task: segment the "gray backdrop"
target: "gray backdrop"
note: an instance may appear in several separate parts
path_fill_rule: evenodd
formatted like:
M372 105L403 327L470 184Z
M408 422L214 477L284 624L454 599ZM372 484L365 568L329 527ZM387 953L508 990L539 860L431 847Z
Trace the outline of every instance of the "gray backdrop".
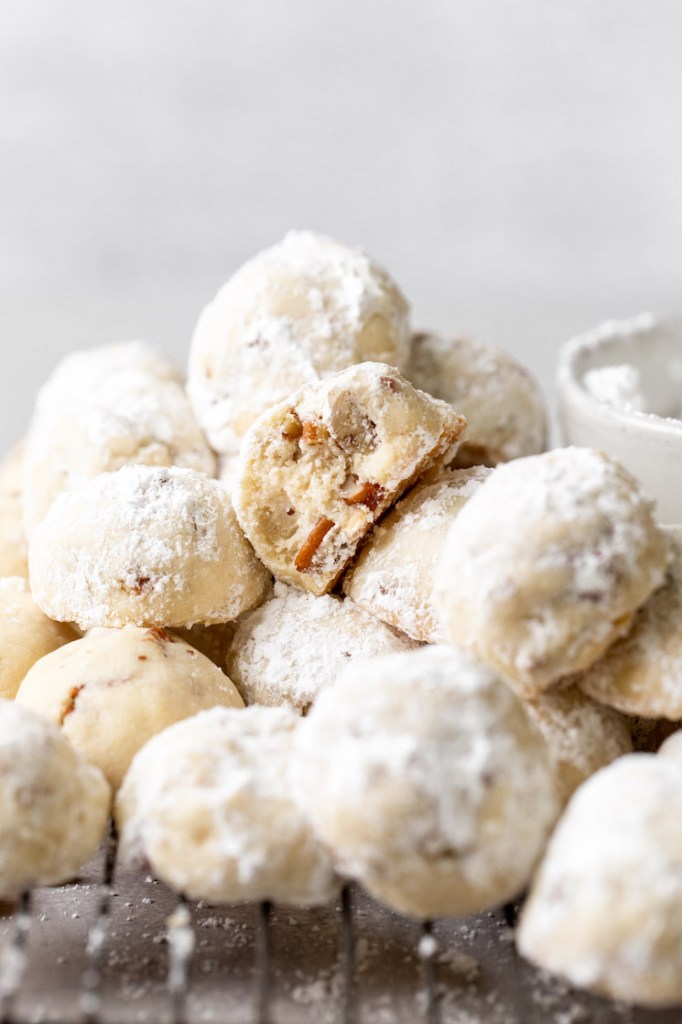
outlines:
M372 0L368 2L178 0L0 0L0 334L3 356L0 388L2 447L22 432L36 388L60 355L72 348L123 337L145 336L182 361L198 310L241 261L294 226L315 228L365 247L390 268L412 301L416 324L471 333L516 352L550 387L557 347L568 335L606 317L679 310L682 222L682 4L675 0Z

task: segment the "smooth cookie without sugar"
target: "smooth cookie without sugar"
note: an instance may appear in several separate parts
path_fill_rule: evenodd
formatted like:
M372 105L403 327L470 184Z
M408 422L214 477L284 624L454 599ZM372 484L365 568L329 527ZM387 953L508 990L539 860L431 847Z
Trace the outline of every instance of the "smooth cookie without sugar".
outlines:
M518 949L528 960L580 987L624 1002L664 1007L682 1002L682 768L660 757L647 754L630 754L600 771L577 790L554 834L523 911L517 935Z
M13 898L35 885L55 885L69 880L97 850L104 836L110 805L110 790L102 773L79 755L57 728L35 714L11 701L0 700L0 895L4 898Z
M83 629L99 626L186 626L227 622L257 604L269 585L269 576L240 530L226 492L218 483L188 469L130 466L113 473L98 475L77 492L62 493L35 531L29 552L31 586L36 603L55 620L74 621Z
M231 680L207 658L182 640L157 628L147 629L128 627L115 630L94 630L85 637L41 660L28 672L17 693L17 702L41 714L63 730L67 737L86 759L101 768L114 790L119 787L134 755L147 740L170 725L216 705L241 708L243 703Z
M653 519L651 504L643 497L636 482L619 463L597 450L569 447L498 466L457 516L450 529L436 579L435 600L446 639L465 648L506 675L521 694L528 697L543 691L561 678L589 666L630 626L634 613L665 579L668 557L667 539Z
M193 337L188 366L188 392L197 417L215 450L226 455L237 455L243 434L259 415L307 383L316 381L356 363L372 359L403 367L409 355L409 305L389 275L362 252L310 231L293 231L278 244L256 255L238 270L201 314Z
M435 646L353 663L332 686L321 693L299 729L296 786L318 837L334 854L341 872L361 882L371 894L400 912L422 917L467 915L488 909L517 895L526 884L559 811L553 771L545 743L530 722L520 701L495 673L457 649Z
M366 615L349 601L328 595L317 597L277 582L273 598L240 619L227 658L227 670L246 703L275 706L286 704L301 714L306 714L321 690L334 683L339 674L353 659L407 650L413 646L408 639L399 637L381 622Z
M303 814L295 801L291 770L294 739L300 720L290 709L250 707L242 711L214 708L170 728L150 741L135 758L116 800L116 815L124 859L148 866L167 884L190 897L221 903L265 899L291 904L314 905L328 902L340 888L328 853L317 843Z
M438 462L457 440L466 424L449 406L415 390L396 370L382 363L362 363L301 390L261 416L246 435L242 448L239 481L233 497L239 522L260 558L277 578L319 595L331 590L375 521L413 482Z
M431 480L415 485L375 528L343 582L343 591L358 606L417 641L435 643L444 639L433 603L433 578L440 561L449 529L455 517L491 471L482 466L466 470L442 470L435 481Z
M412 339L411 356L406 375L416 387L450 403L468 422L467 437L456 453L451 465L462 468L481 464L491 466L517 458L541 453L547 445L548 423L546 408L539 388L529 372L504 352L480 342L461 338L448 338L432 333L415 333Z

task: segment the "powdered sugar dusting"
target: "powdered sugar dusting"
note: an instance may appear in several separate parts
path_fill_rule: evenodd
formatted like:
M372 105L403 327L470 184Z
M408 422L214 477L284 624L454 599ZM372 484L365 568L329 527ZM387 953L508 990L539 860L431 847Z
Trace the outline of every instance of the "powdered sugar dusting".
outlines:
M612 641L626 630L633 612L663 580L668 558L666 539L654 522L650 503L642 496L634 480L613 460L591 449L565 448L498 467L464 508L451 527L439 576L436 598L448 637L476 650L479 656L497 665L523 686L542 687L596 659Z
M229 621L251 604L265 584L266 573L257 563L236 524L226 494L219 484L187 469L133 466L95 477L82 489L61 495L35 533L30 550L31 585L38 604L56 619L73 619L83 628L132 622L139 625L191 625L195 622ZM250 602L247 596L250 590L255 590Z
M453 471L443 470L437 480L417 484L376 527L343 584L344 592L362 608L418 641L435 643L445 639L432 602L433 581L450 525L465 503L475 493L490 471L482 466L473 469Z
M397 636L382 623L365 615L350 603L331 596L315 597L277 582L273 598L240 620L228 655L227 671L247 703L274 705L287 704L300 712L306 711L321 690L334 683L339 674L352 659L409 649L410 642Z

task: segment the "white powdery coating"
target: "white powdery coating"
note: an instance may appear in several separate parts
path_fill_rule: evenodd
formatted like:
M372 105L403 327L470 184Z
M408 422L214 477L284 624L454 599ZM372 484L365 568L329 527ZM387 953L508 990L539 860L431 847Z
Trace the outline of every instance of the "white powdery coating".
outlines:
M546 741L551 758L554 763L562 800L567 801L578 786L596 771L625 754L632 752L632 743L628 721L619 713L592 700L573 685L537 697L525 705L529 716Z
M56 884L67 880L95 853L103 837L109 809L110 790L101 772L80 757L56 727L13 702L0 699L0 891L3 897L12 897L30 886Z
M621 364L592 369L586 372L583 379L586 390L597 400L619 411L628 412L647 412L646 401L641 389L641 378L638 368L629 364Z
M41 390L27 437L24 470L24 519L28 535L48 511L57 494L76 488L98 473L114 471L128 464L141 464L190 468L213 477L216 467L215 460L195 420L188 400L180 383L164 371L167 365L152 352L133 343L107 347L69 356L61 363Z
M397 636L382 623L366 615L349 602L330 596L316 597L277 582L273 598L240 619L227 659L227 672L248 704L289 705L296 711L304 713L323 689L334 683L338 675L351 660L410 649L412 643Z
M126 341L113 343L73 352L61 360L48 379L38 392L36 399L36 408L38 412L52 408L66 408L74 398L81 399L102 386L111 378L121 373L141 373L159 380L172 381L182 383L182 374L173 364L161 356L147 343L140 341Z
M332 588L375 521L415 480L440 462L467 425L449 406L415 389L393 368L384 363L366 362L348 368L320 382L306 386L263 415L249 428L242 446L239 477L234 494L235 509L241 525L261 559L279 579L319 594ZM328 528L302 566L298 559L324 519Z
M329 857L315 840L294 798L291 770L293 740L300 720L289 708L249 708L243 710L211 709L169 728L147 743L136 756L117 799L116 810L124 859L147 859L162 879L192 897L221 901L273 899L287 903L317 904L327 902L339 890Z
M470 469L441 472L438 480L415 485L376 527L344 581L343 590L357 605L418 641L436 643L445 639L432 601L434 576L440 561L448 531L455 517L489 474L490 470L481 466Z
M553 836L523 912L517 937L522 955L575 984L615 998L647 1005L669 1005L682 1000L682 774L678 765L648 754L634 754L621 758L589 779L575 794Z
M322 841L334 851L341 871L362 882L373 894L398 909L423 916L476 912L511 897L525 885L559 807L545 743L527 719L522 705L498 676L461 651L436 646L353 663L332 687L321 693L299 732L297 780L301 798Z
M650 718L664 718L674 721L682 720L682 527L662 527L669 540L671 561L665 582L639 610L628 633L613 644L602 658L576 678L575 682L590 696L628 714Z
M651 503L642 496L635 481L618 463L597 450L570 447L498 466L460 513L450 529L433 596L448 638L469 648L532 692L594 661L616 637L626 630L632 614L664 579L668 556L666 539L653 520Z
M267 575L240 531L227 496L220 484L188 469L132 466L93 478L81 490L60 495L33 535L29 553L31 584L36 603L52 618L77 622L83 630L95 626L148 625L191 626L196 622L211 623L228 621L256 603L267 582Z
M387 273L363 253L309 231L291 231L282 242L256 255L238 270L201 314L193 338L188 370L188 390L198 418L217 452L237 454L244 431L259 414L302 385L368 358L404 365L409 347L409 305ZM366 331L378 320L383 324L379 340Z
M413 334L411 359L406 375L415 386L451 404L468 422L467 438L458 454L458 459L467 458L471 464L483 462L488 465L542 452L546 446L548 429L547 414L543 398L538 386L527 370L502 351L474 340L446 337L432 333Z

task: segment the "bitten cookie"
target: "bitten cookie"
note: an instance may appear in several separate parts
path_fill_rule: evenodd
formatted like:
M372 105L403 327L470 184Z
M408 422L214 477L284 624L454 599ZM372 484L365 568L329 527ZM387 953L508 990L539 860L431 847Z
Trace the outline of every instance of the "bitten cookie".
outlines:
M525 705L529 717L545 739L555 770L562 802L566 803L579 785L598 770L621 756L633 751L629 721L617 712L592 700L574 686L537 696Z
M109 812L110 790L101 772L81 758L57 728L40 717L10 701L0 700L0 893L3 898L12 898L34 885L54 885L69 880L96 851L103 838Z
M23 491L23 466L25 441L22 441L13 448L0 465L0 576L17 576L28 578L28 546L24 530L22 497Z
M580 448L564 448L497 467L457 516L450 529L436 579L435 600L446 637L504 673L521 694L529 697L546 689L562 677L587 667L627 630L637 609L665 579L668 556L667 539L653 518L651 505L640 493L637 483L618 463L601 452Z
M409 355L409 306L389 274L361 252L309 231L290 232L282 242L262 252L241 267L202 313L194 333L188 365L188 391L199 421L217 452L237 455L244 432L259 415L305 384L315 381L355 363L373 359L402 367Z
M29 555L31 585L35 601L51 618L76 622L83 629L99 626L186 626L227 622L257 604L269 584L269 576L240 530L227 495L220 484L188 469L133 466L97 476L77 492L67 492L58 498L33 535Z
M217 707L172 727L153 739L136 755L116 801L116 815L124 858L148 866L166 883L189 896L219 902L272 899L288 904L325 904L339 889L329 856L315 840L305 818L294 800L295 789L291 776L292 747L300 719L288 708L250 708L238 712Z
M396 370L382 363L362 363L302 389L260 417L243 440L239 482L232 498L241 526L261 559L279 579L320 595L332 588L372 525L399 496L430 467L437 464L462 433L466 423L447 406L414 389Z
M181 466L213 477L216 469L215 460L195 420L181 384L167 376L157 376L157 364L150 358L131 359L111 368L112 348L98 350L68 356L65 362L73 370L71 380L60 365L42 390L27 436L25 457L23 502L25 527L29 536L60 493L77 488L99 473L113 471L129 465Z
M682 1001L682 772L679 766L654 755L634 754L621 758L589 779L575 794L550 843L524 909L517 934L519 950L527 959L578 986L618 1000L652 1006L672 1005Z
M0 577L0 698L13 699L25 675L36 662L49 653L77 639L77 632L70 625L52 621L41 611L32 598L26 580L20 577Z
M227 658L227 671L247 704L288 705L301 714L306 713L321 690L334 683L339 674L352 659L407 650L412 646L409 640L397 636L381 622L366 615L351 603L328 595L317 597L278 583L273 598L240 619Z
M441 558L448 531L455 517L490 473L484 466L466 470L441 471L437 480L418 484L410 490L375 528L343 582L343 591L361 608L418 641L434 643L444 639L433 604L433 579Z
M103 771L114 790L119 787L135 753L152 736L174 723L216 705L241 708L243 703L231 680L207 658L186 643L158 628L146 629L128 627L120 630L97 630L35 664L23 680L16 697L17 702L43 715L56 725L60 725L68 738L84 757Z
M466 418L469 427L466 439L457 451L452 465L463 468L480 464L491 466L517 458L541 453L547 445L548 425L546 408L538 386L528 371L504 352L479 342L460 338L448 338L432 333L415 333L412 338L411 359L405 374L415 386L449 403Z
M682 527L664 528L670 542L672 558L665 584L653 594L638 612L628 633L614 644L601 659L576 678L577 685L596 700L629 714L649 718L664 718L674 721L682 719Z
M501 678L463 652L443 647L429 647L353 663L332 687L322 692L301 725L298 740L297 782L301 800L321 841L334 853L340 870L363 884L369 892L394 909L420 917L463 915L486 910L515 896L524 888L558 813L554 776L544 741L531 724L522 705Z

